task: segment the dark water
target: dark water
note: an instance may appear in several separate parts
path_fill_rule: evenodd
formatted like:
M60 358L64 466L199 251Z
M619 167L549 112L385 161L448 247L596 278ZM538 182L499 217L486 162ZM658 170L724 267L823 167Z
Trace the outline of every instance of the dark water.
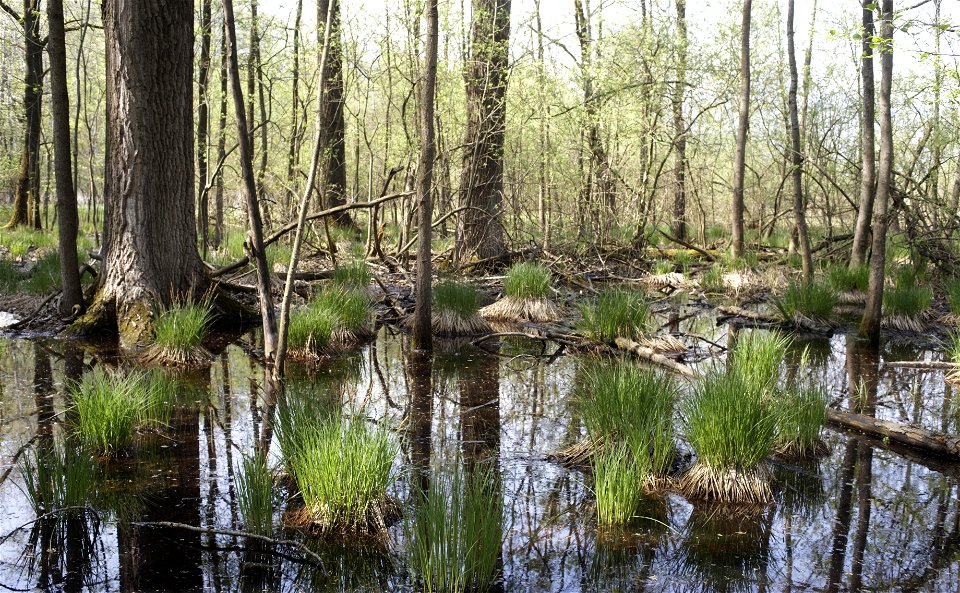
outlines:
M406 339L384 330L372 344L314 369L293 368L287 397L337 397L347 411L390 425L403 437L394 496L407 503L412 485L458 460L498 459L504 514L499 588L505 591L960 591L960 507L956 485L960 467L886 450L883 445L829 430L824 434L831 452L819 462L802 467L774 464L779 486L776 503L747 512L691 503L672 493L649 502L648 521L625 530L597 529L588 476L546 461L547 454L577 440L583 434L571 400L577 357L539 358L540 347L506 342L495 357L466 345L444 344L433 360L433 385L424 377L426 361L408 353ZM237 346L228 347L209 368L178 380L184 405L174 416L172 438L159 437L138 449L133 457L100 467L95 509L70 520L35 522L16 462L21 448L59 438L70 401L63 383L99 361L70 342L42 339L0 341L0 591L404 591L416 589L405 567L403 526L393 525L385 542L307 539L331 571L327 577L296 560L296 550L280 548L290 559L271 554L242 538L136 525L137 521L175 521L203 527L242 529L236 502L235 474L243 456L267 449L275 466L280 462L270 422L272 403L263 391L263 371ZM877 357L845 335L799 343L784 368L791 374L802 346L808 345L812 364L802 380L822 382L838 407L864 406L882 417L955 433L960 414L941 372L896 368L889 361L939 359L940 353L887 345ZM724 345L728 331L703 316L684 321L681 328ZM285 490L278 488L275 507L277 526L287 505ZM277 529L275 537L303 539L302 535ZM702 356L715 347L697 341ZM867 395L851 398L851 384Z

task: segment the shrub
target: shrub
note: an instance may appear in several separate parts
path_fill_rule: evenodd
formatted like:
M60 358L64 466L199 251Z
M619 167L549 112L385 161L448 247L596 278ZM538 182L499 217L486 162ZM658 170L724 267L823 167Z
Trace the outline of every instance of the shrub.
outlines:
M648 328L651 318L650 308L646 298L642 293L624 288L611 288L603 291L587 304L581 305L583 320L581 326L587 336L597 341L610 342L618 337L635 338L643 334Z

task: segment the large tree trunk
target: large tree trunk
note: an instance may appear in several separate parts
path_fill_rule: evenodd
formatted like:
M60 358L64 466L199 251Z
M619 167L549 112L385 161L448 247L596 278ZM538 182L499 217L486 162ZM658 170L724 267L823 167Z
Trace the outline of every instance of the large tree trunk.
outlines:
M501 255L504 250L502 215L504 152L508 55L509 45L511 0L472 0L472 32L471 55L465 71L466 86L467 118L461 186L461 206L472 208L461 213L456 249L457 257L461 262L474 257L484 259Z
M673 232L675 237L681 240L686 239L687 229L685 213L686 205L686 185L685 181L686 153L686 132L683 113L687 51L686 0L676 0L675 4L677 16L678 55L676 70L677 79L675 83L672 99L674 126L674 216Z
M751 10L752 0L743 0L742 15L741 48L741 87L739 113L734 160L733 180L732 235L731 251L734 257L741 257L744 252L744 187L746 143L749 124L750 92L750 44Z
M791 140L791 155L794 217L800 246L802 265L803 281L809 283L813 278L813 267L809 236L805 213L802 176L803 158L801 151L801 139L797 99L799 82L794 39L794 24L795 0L788 0L787 27L787 49L790 73L790 85L788 94L789 132Z
M41 227L39 217L35 216L36 204L39 199L39 153L41 129L43 71L43 42L40 38L40 25L39 0L24 0L22 17L18 18L22 24L24 37L26 71L25 75L23 103L25 118L25 130L20 163L15 190L14 207L6 227L11 228L16 226L31 225L38 229Z
M325 208L346 204L347 175L345 147L344 89L343 72L343 55L339 0L317 0L318 22L324 22L328 9L333 9L330 51L326 66L323 73L325 89L323 99L325 134L327 141L326 197L321 196ZM336 224L347 227L356 227L348 211L337 215L333 219ZM323 36L322 30L318 27L318 35ZM317 44L322 47L322 37Z
M48 0L47 10L49 34L47 47L50 59L51 101L53 120L53 137L54 147L59 240L59 250L62 293L59 311L65 315L76 314L83 305L77 253L77 238L79 219L72 171L68 89L63 4L62 0Z
M419 104L421 144L417 176L417 197L419 204L419 231L417 245L415 289L415 307L411 347L420 350L432 350L432 211L433 169L436 151L436 143L434 125L439 29L438 0L430 0L425 7L426 28L423 52Z
M885 252L888 206L894 166L891 102L893 67L893 0L883 0L881 34L885 50L881 54L881 79L879 101L880 150L876 192L873 219L873 236L870 260L870 274L867 301L860 327L860 334L875 345L879 343L885 266Z
M873 63L873 44L874 30L873 9L865 4L862 10L863 35L861 65L862 93L862 129L861 133L862 151L862 170L860 200L849 266L854 267L862 265L866 262L870 228L874 205L876 178L875 162L876 158L875 145L875 89Z
M202 295L208 283L197 249L194 203L193 104L193 4L169 0L129 5L117 0L105 0L103 9L107 70L107 124L105 254L101 285L90 312L80 320L80 329L114 322L124 348L135 346L150 336L154 306Z
M207 150L210 127L209 122L208 84L210 64L210 52L212 28L212 19L211 0L202 0L201 7L201 52L199 65L198 82L199 103L197 114L197 168L199 188L198 192L200 203L197 223L202 253L205 258L208 249L209 207L209 194L206 189L208 180L208 165Z

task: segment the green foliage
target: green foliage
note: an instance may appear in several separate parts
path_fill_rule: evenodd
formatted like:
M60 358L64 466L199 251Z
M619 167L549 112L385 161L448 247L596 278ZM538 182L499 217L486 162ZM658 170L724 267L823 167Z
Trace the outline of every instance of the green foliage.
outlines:
M630 523L635 518L643 496L642 486L651 471L648 457L644 456L636 457L630 448L622 443L603 449L592 457L593 481L598 523L602 525L621 525Z
M332 283L344 289L355 290L366 289L372 280L372 277L366 262L361 260L357 260L341 265L334 269L332 277Z
M714 370L699 378L694 388L692 397L683 408L687 437L700 462L714 469L750 469L755 467L772 451L777 423L777 417L768 402L763 389L757 382L735 369L725 372Z
M777 398L777 418L776 443L778 448L801 457L813 454L821 444L821 430L826 421L827 398L821 388L796 385L782 391Z
M293 351L308 351L318 353L325 351L330 345L337 322L336 316L332 311L311 306L291 311L288 324L287 339L288 348Z
M757 252L753 251L745 251L741 257L735 257L729 252L725 252L721 258L721 262L726 269L737 271L746 271L750 269L755 268L759 265L759 260Z
M496 577L500 556L503 525L503 509L502 496L497 487L497 476L492 468L480 466L468 477L458 468L453 475L442 475L434 479L428 492L421 494L411 516L405 523L410 567L425 592L462 593L469 590L481 591L488 589Z
M651 268L651 273L655 275L660 275L670 273L674 271L675 267L673 262L665 259L661 259L656 261L652 269Z
M702 273L700 280L700 286L704 293L719 293L723 292L724 286L723 277L726 269L721 265L713 265Z
M894 287L884 290L883 301L884 314L892 316L898 316L915 317L929 308L931 304L933 295L931 288L920 284L920 278L915 269L909 266L902 266L893 273Z
M245 530L263 535L270 535L273 530L273 476L266 459L263 455L256 454L252 456L244 456L242 463L242 472L237 475L237 501Z
M472 286L467 284L455 282L442 282L433 287L433 309L438 312L449 311L454 313L463 318L469 318L478 314L480 303L479 292Z
M945 285L947 301L951 312L955 315L960 315L960 278L954 277L948 278Z
M756 330L741 334L738 338L735 346L730 353L728 362L731 370L749 384L762 393L770 391L775 385L779 376L779 369L782 362L792 341L790 337L775 331L763 331Z
M586 336L598 341L611 342L617 337L634 338L639 337L648 329L651 319L650 307L644 293L620 287L603 290L598 296L587 303L580 306L580 310L583 317L581 327Z
M721 224L715 224L707 228L705 235L708 243L715 243L727 238L729 235L729 230L728 226Z
M530 262L524 262L513 265L509 270L503 283L506 296L521 299L541 299L549 297L551 286L551 274L548 268L542 265Z
M369 319L369 296L360 290L335 287L323 291L305 308L291 312L287 335L288 345L291 350L308 351L319 354L325 352L336 339L349 339L366 332Z
M784 319L789 320L797 316L802 316L814 319L826 319L830 317L837 302L837 296L833 288L825 284L815 281L807 283L791 281L782 297L775 301L776 305Z
M174 351L189 351L200 347L207 334L212 318L212 309L209 303L177 303L159 313L155 323L155 342L158 347Z
M608 364L596 363L584 369L579 408L590 438L595 442L605 444L626 443L638 462L660 476L666 473L672 461L675 449L673 422L673 413L678 394L676 384L670 376L649 370L630 362L617 362Z
M34 511L38 516L56 510L84 507L96 494L96 467L89 455L68 444L48 448L27 450L20 462L19 468L24 480L24 489Z
M851 292L855 291L866 292L868 288L869 280L869 267L865 264L857 266L853 268L842 264L833 264L826 268L825 273L826 283L836 291L841 292Z

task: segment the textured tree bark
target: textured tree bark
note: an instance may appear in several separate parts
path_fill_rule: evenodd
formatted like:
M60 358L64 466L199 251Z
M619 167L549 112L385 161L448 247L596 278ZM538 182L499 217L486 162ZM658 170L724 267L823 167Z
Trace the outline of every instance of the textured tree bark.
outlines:
M807 283L811 282L813 277L813 268L809 234L806 220L802 178L803 164L803 156L801 152L801 138L797 98L798 92L799 80L794 39L794 24L795 0L789 0L787 16L787 49L790 74L790 83L788 95L789 131L791 142L790 156L792 168L791 172L793 191L793 207L802 263L803 282Z
M299 93L300 63L300 32L302 17L302 0L297 0L295 21L293 32L293 60L291 85L292 105L287 170L287 180L288 190L286 194L287 210L291 207L292 201L297 195L298 179L297 170L299 166L299 121L300 99Z
M225 29L220 26L220 70L219 74L220 90L219 118L217 148L217 163L222 162L225 157L227 120L228 74L228 56ZM223 238L224 226L223 210L224 191L223 172L222 167L217 173L217 178L215 192L215 221L212 245L215 249L220 247Z
M61 314L66 315L77 313L83 306L77 251L77 235L79 224L77 202L72 173L69 102L67 86L67 70L63 0L48 0L47 9L49 30L47 47L50 59L51 104L53 120L53 139L54 145L58 223L60 269L62 292L60 307Z
M26 71L25 75L23 105L26 125L19 169L15 189L14 206L6 228L30 225L40 229L40 220L34 214L39 196L39 154L41 127L43 70L43 42L40 37L40 25L39 0L24 0L23 11L20 20L24 37Z
M749 125L750 93L750 37L752 0L743 0L742 15L741 48L741 86L738 125L736 139L733 176L732 231L731 253L735 257L741 257L744 252L744 187L746 143Z
M681 240L686 239L687 229L685 213L686 205L686 185L685 181L686 155L686 131L683 115L684 93L686 82L687 43L686 6L686 0L676 0L675 5L677 17L678 55L676 70L677 80L675 84L672 99L674 126L674 217L673 232L674 236Z
M511 0L472 0L472 32L471 55L465 71L467 111L467 125L464 144L464 155L461 182L461 206L472 207L461 214L455 251L458 261L465 261L473 257L484 259L499 256L504 252L502 214L503 188L503 157L505 133L507 75L509 45Z
M873 232L870 263L869 287L866 304L859 331L860 335L868 339L871 344L879 345L885 266L885 254L888 206L894 165L891 102L893 67L893 0L883 0L881 34L882 40L881 67L881 79L879 101L879 113L880 145L875 202L873 216Z
M197 249L194 203L193 107L193 4L167 0L131 5L118 0L105 0L103 9L108 85L106 182L105 259L99 292L86 316L77 321L79 330L116 326L122 348L136 347L150 336L155 305L167 306L179 299L200 296L209 285Z
M209 225L209 194L205 189L207 185L208 170L207 147L210 134L209 113L209 97L208 86L210 63L210 52L212 28L212 19L211 0L201 0L201 41L200 46L201 52L199 64L198 85L199 102L197 113L197 169L199 184L198 196L200 200L197 224L200 237L201 253L205 258L209 245L208 229Z
M862 266L866 261L869 242L870 225L873 213L876 179L875 118L875 90L872 41L874 36L874 28L873 9L865 5L862 11L863 37L861 63L862 97L862 130L861 134L862 154L862 171L860 201L855 229L850 261L850 267Z
M433 169L436 151L434 120L437 72L439 19L438 14L438 0L430 0L425 7L426 28L423 51L419 109L421 144L417 176L417 198L419 205L419 229L417 246L415 288L415 309L411 344L414 349L428 351L432 349L432 213Z
M339 0L317 0L318 22L325 22L328 9L332 8L333 14L330 51L326 66L323 71L324 85L323 107L328 165L326 175L326 197L321 196L323 207L328 208L345 204L346 200L347 176L345 142L344 92L343 69L343 54ZM355 223L348 212L344 212L333 219L336 225L355 228ZM318 26L318 48L323 46L322 31Z

